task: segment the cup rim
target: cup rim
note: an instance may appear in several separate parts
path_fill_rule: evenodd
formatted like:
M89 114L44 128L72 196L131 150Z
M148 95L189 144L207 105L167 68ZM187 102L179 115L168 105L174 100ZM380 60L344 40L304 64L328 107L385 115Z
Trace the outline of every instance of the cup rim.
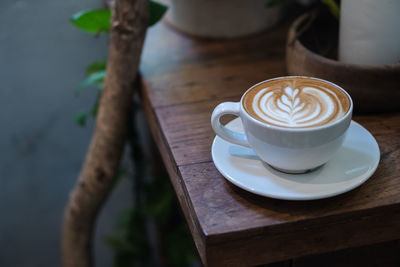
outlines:
M329 128L342 122L348 119L349 116L351 116L353 109L353 101L349 94L340 86L332 82L319 78L312 77L308 76L296 75L290 76L282 76L264 80L253 85L245 91L240 100L240 105L241 113L245 114L247 117L249 119L260 126L270 129L278 130L288 132L305 132L321 130ZM303 128L294 128L278 126L269 124L261 121L254 118L244 109L243 105L243 101L244 97L248 91L257 86L263 83L269 82L275 80L286 79L288 78L304 78L321 81L322 82L327 83L335 87L344 92L350 101L350 106L348 110L341 118L330 123L318 126L309 127Z

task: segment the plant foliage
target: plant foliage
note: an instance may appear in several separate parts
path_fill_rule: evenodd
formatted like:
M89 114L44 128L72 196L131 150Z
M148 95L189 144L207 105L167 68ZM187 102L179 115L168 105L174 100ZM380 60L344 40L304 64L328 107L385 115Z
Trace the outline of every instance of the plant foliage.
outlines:
M167 10L168 8L167 6L158 2L150 0L150 4L149 9L150 7L149 25L150 27L156 24L163 16Z
M335 1L336 0L321 0L322 3L326 5L329 9L332 15L337 19L339 19L340 13L340 9L338 5Z
M96 35L109 33L111 21L111 9L93 9L91 10L81 11L75 14L70 18L70 22L79 29L85 32ZM106 61L94 61L86 69L86 78L77 86L76 93L78 96L84 88L91 87L95 87L101 91L103 87L103 84L106 72ZM150 7L149 22L149 26L152 26L158 22L165 13L168 7L165 5L151 0L149 1ZM96 116L98 108L97 104L99 96L98 95L95 105L88 111L79 112L75 116L75 122L81 126L85 126L88 116Z
M86 67L86 76L88 76L95 72L105 70L106 68L107 62L105 61L95 61L90 64L90 65Z
M75 26L81 30L93 34L97 34L108 33L110 29L110 25L111 15L110 9L95 9L91 10L81 11L74 15L70 18L70 22Z
M77 13L70 18L71 23L83 31L93 34L102 34L110 32L111 13L111 9L93 9L91 10L81 11ZM149 15L149 26L155 25L163 16L167 10L167 6L158 2L150 0L149 3L150 14Z
M114 266L118 267L135 266L154 266L153 256L154 252L150 241L148 225L150 219L155 225L155 231L161 235L158 254L165 258L168 266L188 266L196 259L193 246L183 220L178 211L178 205L167 176L150 179L146 179L148 170L148 163L144 159L142 144L134 142L133 147L135 151L133 160L136 171L133 176L134 190L133 194L135 198L134 205L120 214L117 220L115 229L113 233L105 237L105 241L114 251ZM74 119L78 125L85 126L88 117L97 115L100 92L103 86L107 65L106 61L95 61L86 67L86 78L77 87L77 95L86 87L94 87L99 89L96 101L90 111L79 112ZM95 9L79 12L70 18L71 23L82 31L97 35L109 33L111 14L110 9ZM164 5L150 0L150 9L149 26L156 24L162 17L168 8ZM132 128L130 134L132 140L138 140L138 133ZM119 182L124 171L120 170L114 186Z

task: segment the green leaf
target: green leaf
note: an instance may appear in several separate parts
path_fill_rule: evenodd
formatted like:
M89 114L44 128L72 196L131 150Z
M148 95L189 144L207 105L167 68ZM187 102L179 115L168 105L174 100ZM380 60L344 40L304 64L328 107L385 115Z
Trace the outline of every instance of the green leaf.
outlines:
M98 113L98 103L96 103L93 108L92 108L90 112L93 117L96 117Z
M92 73L82 82L78 85L77 92L78 93L79 93L86 87L93 85L97 85L99 89L102 89L102 84L103 84L106 72L106 70L101 70Z
M163 235L167 238L166 247L167 251L168 259L172 264L172 266L191 266L196 258L195 253L190 236L189 232L184 224L181 224L170 230Z
M95 9L89 10L79 12L74 15L70 18L71 23L80 29L86 32L94 34L106 33L109 32L110 28L111 13L110 9Z
M112 185L112 189L110 190L114 190L118 185L121 181L123 177L126 173L126 171L123 167L119 168L116 174L116 175L115 179ZM96 103L92 109L91 112L91 114L94 118L97 114L98 108L98 101L96 101Z
M80 112L75 115L75 121L79 126L84 127L86 125L86 121L88 116L87 112Z
M340 10L339 7L335 1L336 0L322 0L322 4L323 3L328 6L329 9L332 15L337 19L339 19L340 14Z
M86 71L86 75L88 76L95 72L102 71L102 70L106 70L106 66L107 62L105 61L93 61L88 67L87 65Z
M121 237L116 235L109 235L104 238L106 244L115 249L119 251L127 252L132 253L137 253L138 250L133 244Z
M132 207L121 212L117 219L115 228L118 230L122 230L126 228L127 229L131 223L132 217L133 217L133 213L134 211Z
M278 6L284 3L285 2L287 1L285 0L268 0L265 5L266 7L270 8Z
M161 193L161 195L156 199L149 203L145 207L146 212L156 220L157 224L163 225L167 223L169 217L170 217L173 206L174 200L172 191L168 191Z
M150 11L149 26L152 26L158 22L163 16L167 10L168 8L166 5L150 0Z

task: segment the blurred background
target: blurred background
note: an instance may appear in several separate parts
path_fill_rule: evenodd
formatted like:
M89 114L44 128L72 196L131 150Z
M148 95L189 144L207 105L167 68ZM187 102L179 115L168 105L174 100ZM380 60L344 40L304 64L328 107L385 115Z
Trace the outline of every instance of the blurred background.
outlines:
M85 90L78 97L75 93L77 86L84 78L86 65L95 60L103 60L107 58L107 39L103 36L96 38L80 31L71 25L69 18L78 11L102 7L102 2L97 0L78 1L42 0L30 1L0 0L0 119L1 123L0 142L0 266L60 266L60 231L64 207L70 191L76 180L90 140L93 128L93 120L89 120L85 127L78 126L74 120L76 114L91 107L97 96L96 90ZM96 266L112 266L112 250L104 243L104 236L112 233L117 215L130 206L132 189L130 179L124 177L105 206L98 221L95 246Z
M91 35L82 31L87 25L73 26L69 18L84 10L103 8L103 0L69 1L51 0L0 0L0 191L0 267L17 266L60 266L60 245L63 214L69 193L76 182L92 134L96 102L104 77L108 46L107 33L94 30ZM289 28L289 24L297 16L307 11L313 11L299 20L309 21L304 29L290 28L297 35L288 49L287 74L316 76L338 83L349 91L361 112L399 111L397 101L388 102L386 92L398 92L398 80L400 53L400 35L391 34L398 28L400 1L346 0L301 0L296 1L284 0L226 0L216 1L158 0L168 4L171 10L164 19L181 32L208 38L236 38L263 32L279 24ZM142 266L198 266L199 263L165 171L161 164L158 172L151 173L148 166L157 161L157 154L149 154L145 147L150 135L142 131L130 139L139 141L143 153L127 159L119 173L119 180L97 221L94 246L95 266L132 266L138 262ZM150 0L150 21L158 22L167 8ZM143 116L138 108L132 117L135 122L143 126ZM312 64L308 61L295 60L305 58L304 53L317 61ZM318 60L325 57L331 59L320 68ZM77 94L78 85L92 87ZM387 83L379 91L374 87L383 80ZM300 44L309 50L295 50ZM335 63L351 64L351 69ZM237 20L246 13L247 19ZM247 6L248 12L243 12L243 6ZM187 17L187 10L194 12ZM388 69L392 76L385 76ZM198 21L191 20L196 14ZM318 16L313 15L318 8Z

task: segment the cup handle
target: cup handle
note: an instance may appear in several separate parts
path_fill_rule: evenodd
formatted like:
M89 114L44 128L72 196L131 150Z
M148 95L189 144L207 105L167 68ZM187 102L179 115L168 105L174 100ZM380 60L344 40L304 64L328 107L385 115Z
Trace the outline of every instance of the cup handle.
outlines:
M211 117L211 124L213 129L218 136L225 140L234 144L241 145L241 146L250 147L246 135L244 134L233 131L227 128L220 123L220 118L224 115L230 114L240 117L240 102L225 102L218 105L214 110Z

